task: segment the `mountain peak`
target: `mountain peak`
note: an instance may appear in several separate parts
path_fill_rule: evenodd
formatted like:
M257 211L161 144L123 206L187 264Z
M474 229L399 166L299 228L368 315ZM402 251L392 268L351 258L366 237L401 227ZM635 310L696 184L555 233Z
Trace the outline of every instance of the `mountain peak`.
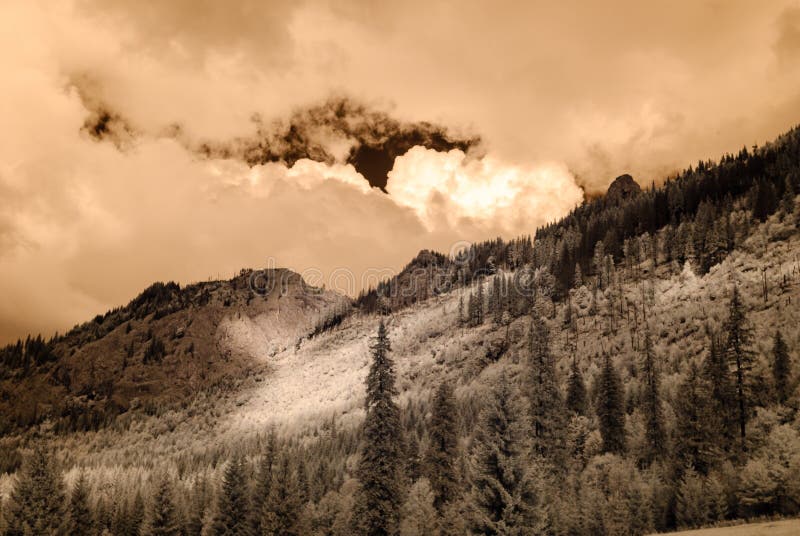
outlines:
M612 182L607 191L606 198L609 202L617 203L640 194L642 190L638 183L634 180L632 176L628 174L624 174L619 176Z

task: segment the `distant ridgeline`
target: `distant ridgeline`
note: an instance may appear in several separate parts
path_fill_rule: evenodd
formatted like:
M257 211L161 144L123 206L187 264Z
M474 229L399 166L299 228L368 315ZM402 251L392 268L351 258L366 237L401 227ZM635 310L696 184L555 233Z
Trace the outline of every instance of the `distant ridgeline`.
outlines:
M545 268L555 277L554 296L563 298L575 281L576 274L596 275L606 255L610 255L615 263L628 259L635 260L643 254L639 241L628 241L634 237L646 235L646 241L658 240L655 233L664 230L660 243L649 243L651 252L661 249L667 262L692 260L696 272L703 274L736 247L736 236L747 237L747 228L735 229L736 223L746 226L747 222L733 222L731 215L735 208L749 210L757 221L763 222L784 203L788 205L800 189L800 130L795 128L763 147L743 148L735 155L725 154L719 162L702 161L658 186L652 185L643 191L630 175L622 175L613 182L605 196L586 202L558 221L537 229L533 243L528 236L505 242L500 238L472 245L461 259L452 259L437 253L423 251L396 276L361 294L355 303L363 312L390 311L426 298L439 288L470 283L475 276L494 273L497 269L512 270L531 264L534 269ZM417 284L418 293L409 295L398 290L408 287L410 278L425 280L425 270L430 268L427 285ZM449 278L445 283L441 279L442 272Z

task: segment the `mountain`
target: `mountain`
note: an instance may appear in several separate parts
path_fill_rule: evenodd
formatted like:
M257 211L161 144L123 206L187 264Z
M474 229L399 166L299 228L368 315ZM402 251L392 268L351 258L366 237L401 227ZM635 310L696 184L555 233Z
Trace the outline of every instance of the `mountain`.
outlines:
M260 523L286 522L291 534L350 534L362 487L357 478L366 443L364 392L377 327L385 322L395 378L403 473L398 480L403 521L425 511L449 528L473 520L463 512L475 512L492 464L480 457L496 451L531 481L493 479L515 492L502 495L547 504L528 513L554 534L643 534L764 515L798 515L800 505L800 408L798 356L800 309L800 131L794 129L768 145L692 166L656 187L641 190L629 175L614 180L606 197L587 202L528 237L475 243L453 258L424 250L399 273L353 300L309 286L289 270L244 271L235 278L180 287L173 283L153 285L128 304L47 342L37 338L3 349L0 403L5 422L0 441L0 496L8 496L34 446L46 444L70 484L85 470L98 520L112 534L117 523L129 523L139 494L154 502L165 479L172 486L175 506L190 526L208 529L236 483L248 490ZM442 481L438 468L449 464L455 491L444 509L435 498ZM453 388L452 400L442 407L440 394L443 383ZM449 442L446 464L436 449ZM440 441L449 421L451 439Z
M315 322L330 311L348 305L349 300L332 292L310 287L297 274L283 268L259 271L245 270L231 280L196 283L182 288L174 283L154 283L125 306L108 312L45 343L39 339L27 339L0 351L0 411L0 433L44 421L51 421L57 430L68 431L94 429L111 423L116 416L135 409L152 413L161 408L174 407L196 396L198 392L232 387L250 376L267 374L270 357L290 346L313 329Z

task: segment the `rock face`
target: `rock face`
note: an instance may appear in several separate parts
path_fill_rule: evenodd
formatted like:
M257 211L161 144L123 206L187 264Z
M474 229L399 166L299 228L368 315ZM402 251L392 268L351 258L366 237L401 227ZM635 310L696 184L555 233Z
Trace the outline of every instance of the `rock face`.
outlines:
M606 196L606 200L610 203L617 204L632 197L639 195L642 191L641 188L631 175L627 174L623 174L615 179L609 187Z

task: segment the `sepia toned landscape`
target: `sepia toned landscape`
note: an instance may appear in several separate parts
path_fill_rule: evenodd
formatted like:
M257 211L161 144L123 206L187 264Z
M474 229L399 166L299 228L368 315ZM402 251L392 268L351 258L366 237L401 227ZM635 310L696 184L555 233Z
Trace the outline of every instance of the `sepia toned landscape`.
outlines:
M404 5L352 2L75 2L10 2L0 7L3 76L0 82L0 310L0 535L199 536L645 535L667 533L703 536L800 534L800 100L800 6L790 3L705 2L555 6L534 2Z

